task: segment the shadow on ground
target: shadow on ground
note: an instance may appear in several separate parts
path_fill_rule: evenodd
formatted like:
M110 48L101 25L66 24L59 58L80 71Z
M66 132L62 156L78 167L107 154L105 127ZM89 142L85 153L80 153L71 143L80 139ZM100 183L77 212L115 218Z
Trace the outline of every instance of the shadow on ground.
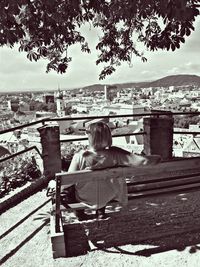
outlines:
M189 252L194 253L199 251L200 237L200 213L199 190L182 193L176 193L137 199L129 202L128 207L117 212L108 209L108 213L111 216L104 220L92 220L76 223L64 223L64 228L66 244L66 250L67 256L76 256L87 253L87 249L100 249L110 253L122 253L132 255L138 255L147 257L157 253L174 250L182 251L189 246ZM129 245L127 250L124 246Z
M172 250L176 250L180 252L186 250L184 249L189 248L189 253L193 254L200 251L200 233L196 231L192 231L194 232L190 232L179 234L174 235L173 232L171 236L164 236L160 237L157 239L153 240L149 240L125 246L116 246L112 248L105 248L103 244L99 245L98 243L94 244L96 248L108 253L117 253L136 256L150 257L152 255L165 252Z

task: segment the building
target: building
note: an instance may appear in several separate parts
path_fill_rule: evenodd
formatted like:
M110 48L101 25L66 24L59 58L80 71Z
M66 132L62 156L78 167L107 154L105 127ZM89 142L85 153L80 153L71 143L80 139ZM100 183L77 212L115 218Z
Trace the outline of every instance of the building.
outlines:
M54 100L54 95L44 95L44 100L45 104L52 103L56 102Z
M199 157L200 155L200 135L197 137L192 138L186 147L184 147L183 152L183 157Z
M10 100L10 104L7 105L12 108L10 109L15 112L19 109L19 99L17 98L12 99Z
M1 122L4 121L8 121L13 118L13 111L7 110L8 111L4 110L0 112L0 118Z
M56 114L52 112L44 111L38 111L34 114L36 115L36 119L37 119L52 118L56 116Z
M60 98L59 96L56 100L56 105L57 115L60 117L64 117L65 115L65 104L63 99L64 98L60 96Z
M35 120L36 116L36 112L34 111L29 111L23 112L19 110L16 113L15 111L14 118L15 120L23 124L24 123L28 123L34 120Z
M21 112L31 111L30 110L30 104L25 102L21 102L19 105L19 109L17 109Z
M114 98L116 98L118 94L118 91L117 86L114 85L110 86L106 86L105 84L104 89L104 93L105 99L106 101L110 101L112 102Z
M121 103L123 104L114 104L106 106L105 105L102 109L103 113L121 115L138 114L145 113L145 106L141 105L125 104ZM138 117L133 117L130 119L134 120L138 120L140 118Z

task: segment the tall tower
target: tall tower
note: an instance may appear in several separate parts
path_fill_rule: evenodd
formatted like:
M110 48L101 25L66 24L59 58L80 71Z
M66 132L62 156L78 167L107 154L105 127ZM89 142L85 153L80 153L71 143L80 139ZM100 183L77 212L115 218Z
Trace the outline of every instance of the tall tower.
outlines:
M65 115L65 107L64 103L63 96L62 92L59 90L57 99L56 100L57 115L60 117L64 117Z
M106 84L104 87L104 97L107 102L108 99L108 92Z

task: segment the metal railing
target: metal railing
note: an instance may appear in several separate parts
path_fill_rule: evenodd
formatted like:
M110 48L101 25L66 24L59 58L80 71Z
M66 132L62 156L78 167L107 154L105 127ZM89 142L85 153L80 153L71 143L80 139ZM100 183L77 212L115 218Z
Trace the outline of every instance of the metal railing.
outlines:
M60 141L61 143L68 142L81 141L88 140L88 137L80 137L78 138L74 138L64 139ZM142 135L147 134L143 131L135 133L124 134L118 135L113 135L111 136L115 138L116 137L131 136L133 136Z
M32 150L36 150L36 151L40 156L42 159L42 155L39 150L36 146L32 146L28 148L12 154L13 155L5 156L4 158L0 158L0 163L4 162L5 161L16 157L17 156L21 155L27 152Z
M172 117L174 116L181 115L185 116L183 115L199 116L200 112L178 112L162 111L152 110L151 112L147 112L134 114L110 115L94 116L84 116L68 117L46 118L29 123L2 130L0 131L0 135L5 133L12 132L34 125L41 124L41 122L44 126L44 124L49 122L68 121L89 120L100 119L104 119L125 118L133 118L153 116L153 117L168 116ZM73 138L69 138L62 140L61 139L61 143L68 142L80 141L87 140L87 137L75 137ZM142 135L147 134L143 131L135 133L120 134L118 135L113 135L113 137L130 136ZM172 133L177 134L190 134L195 135L200 134L200 131L175 131ZM25 150L20 151L2 159L0 159L0 163L6 160L26 152L26 148ZM33 147L28 148L28 151L32 149L36 149L39 154L42 158L42 155L39 150L36 146L31 146Z
M8 132L12 132L16 130L22 129L30 126L35 125L42 123L43 125L47 122L60 121L69 121L84 120L86 119L90 120L97 119L103 119L122 118L139 117L154 116L152 117L161 116L171 116L184 115L188 115L199 116L200 114L200 112L165 112L161 111L163 112L149 112L133 114L112 115L93 116L67 117L66 117L46 118L29 123L21 125L6 129L0 131L0 135Z
M0 135L6 133L10 132L14 132L16 130L22 129L30 126L42 123L42 124L46 123L44 122L48 120L47 119L43 119L41 120L40 120L29 123L21 125L6 129L0 131Z
M200 134L200 131L173 131L173 134L188 134L195 135Z

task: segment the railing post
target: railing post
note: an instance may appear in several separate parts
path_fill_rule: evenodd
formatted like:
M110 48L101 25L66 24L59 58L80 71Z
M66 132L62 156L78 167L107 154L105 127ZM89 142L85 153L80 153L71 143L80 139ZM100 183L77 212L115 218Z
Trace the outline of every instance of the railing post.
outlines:
M37 129L40 133L42 148L42 153L44 170L44 174L50 181L50 179L54 178L55 174L56 173L61 171L61 157L60 140L60 136L59 127L57 123L53 123L55 124L47 124Z
M167 160L172 158L173 144L173 123L174 121L172 116L168 116L164 115L166 116L144 118L144 133L145 131L144 140L144 152L146 155L150 155L155 154L160 155L163 160Z

